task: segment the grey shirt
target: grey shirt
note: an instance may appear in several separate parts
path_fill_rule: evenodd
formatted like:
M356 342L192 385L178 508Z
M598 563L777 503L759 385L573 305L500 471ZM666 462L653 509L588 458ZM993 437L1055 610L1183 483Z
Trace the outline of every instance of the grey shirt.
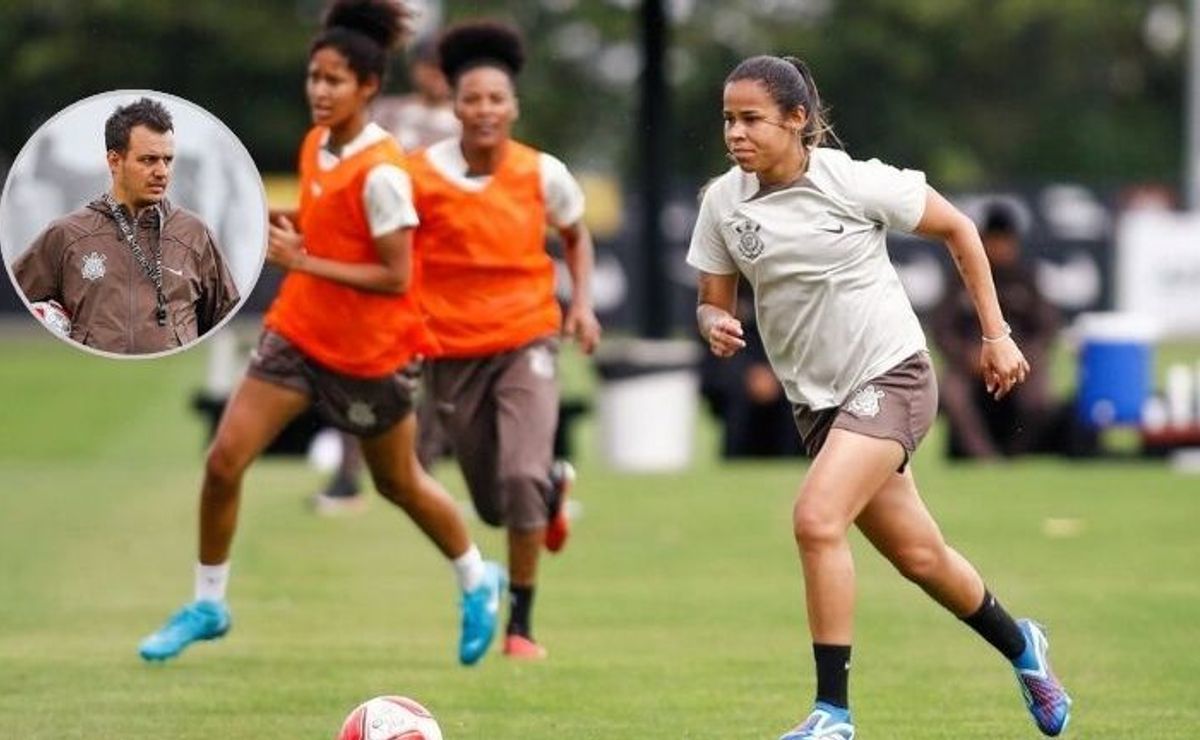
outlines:
M887 230L913 231L923 214L927 193L924 173L897 169L875 160L859 161L836 149L812 149L808 171L800 181L784 189L759 195L757 176L735 167L712 182L705 193L687 256L689 265L711 274L742 273L754 289L757 320L768 357L791 402L817 409L839 406L855 388L926 347L925 336L886 251Z

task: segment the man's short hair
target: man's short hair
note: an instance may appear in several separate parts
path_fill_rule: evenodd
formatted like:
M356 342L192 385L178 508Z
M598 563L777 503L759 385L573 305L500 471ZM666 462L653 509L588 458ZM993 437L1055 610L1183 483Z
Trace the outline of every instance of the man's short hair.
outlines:
M162 104L149 98L144 97L139 100L126 106L118 107L107 120L105 126L105 141L106 151L115 151L123 155L128 149L131 131L135 126L142 125L157 133L165 133L173 130L173 121L170 113Z

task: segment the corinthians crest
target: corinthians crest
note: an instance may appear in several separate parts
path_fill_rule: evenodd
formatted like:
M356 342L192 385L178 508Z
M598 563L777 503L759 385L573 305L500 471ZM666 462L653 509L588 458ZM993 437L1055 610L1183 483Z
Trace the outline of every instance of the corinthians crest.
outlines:
M376 416L371 404L362 400L354 400L348 405L346 415L349 421L359 427L368 427L373 426L376 422Z
M738 235L737 246L740 253L748 260L753 260L760 256L765 246L759 234L762 225L748 218L742 218L734 223L733 228Z
M85 280L94 281L103 277L106 273L105 263L107 256L96 251L93 251L83 257L83 263L81 269L81 275Z
M874 418L880 413L880 400L886 394L871 384L859 390L845 407L847 412L859 418Z

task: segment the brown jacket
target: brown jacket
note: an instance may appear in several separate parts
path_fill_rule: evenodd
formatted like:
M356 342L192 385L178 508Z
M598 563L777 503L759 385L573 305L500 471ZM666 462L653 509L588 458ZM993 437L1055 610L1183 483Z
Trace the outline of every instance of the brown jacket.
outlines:
M28 301L56 300L65 307L72 319L71 340L100 350L125 354L156 353L189 344L216 326L236 305L240 296L212 235L196 215L165 200L159 206L162 212L162 234L153 208L144 209L136 226L138 241L148 259L152 259L154 245L161 242L164 292L168 315L167 326L159 326L155 318L156 298L154 286L122 237L117 224L105 202L99 199L51 223L15 262L14 274Z

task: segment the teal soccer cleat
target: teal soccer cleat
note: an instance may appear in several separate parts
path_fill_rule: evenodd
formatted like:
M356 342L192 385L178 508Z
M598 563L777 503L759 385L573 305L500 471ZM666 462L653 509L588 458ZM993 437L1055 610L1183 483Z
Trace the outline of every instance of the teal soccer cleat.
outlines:
M855 731L849 710L822 702L817 702L809 716L800 724L780 737L779 740L854 740Z
M231 625L231 618L228 608L222 603L211 601L195 601L185 606L174 614L162 628L145 638L139 645L139 653L146 661L163 661L176 656L193 642L220 638L227 633Z
M1072 701L1062 684L1053 672L1047 659L1048 641L1043 626L1027 619L1020 619L1017 623L1026 641L1025 651L1013 663L1026 705L1040 731L1047 736L1057 736L1065 729L1069 721Z
M469 666L479 661L487 651L493 639L497 626L501 594L507 589L507 576L502 567L493 562L486 562L483 582L472 591L463 593L461 601L462 623L459 650L459 659L462 664Z

